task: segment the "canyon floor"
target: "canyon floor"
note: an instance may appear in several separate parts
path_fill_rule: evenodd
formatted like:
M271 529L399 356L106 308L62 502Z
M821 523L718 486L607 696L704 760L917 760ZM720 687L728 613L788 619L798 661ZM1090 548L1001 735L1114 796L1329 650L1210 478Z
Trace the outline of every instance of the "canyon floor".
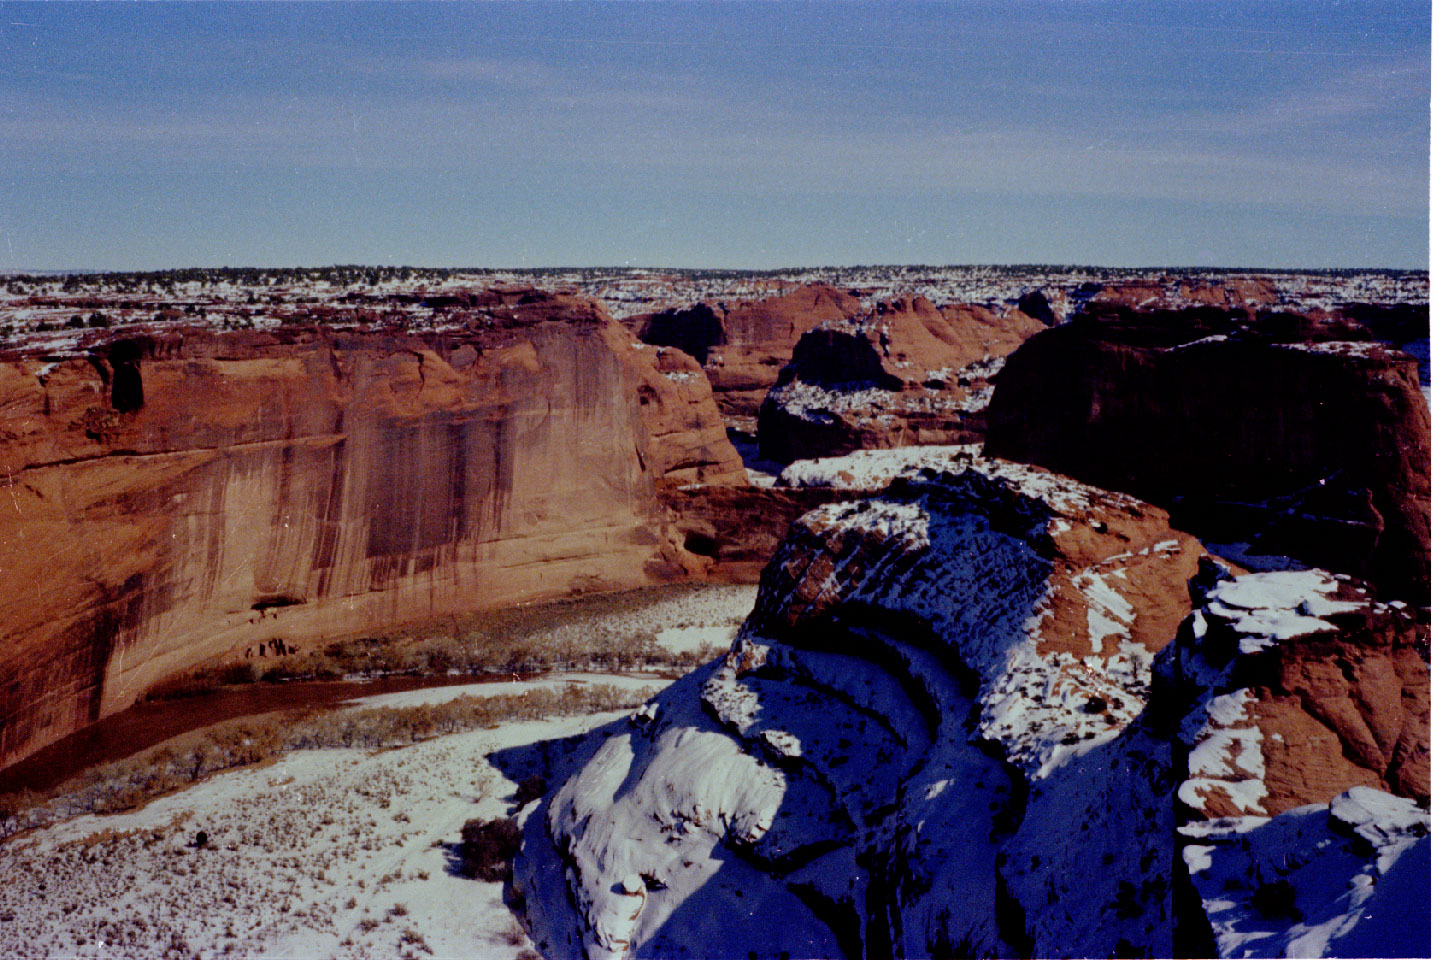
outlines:
M506 902L505 884L467 878L460 867L461 828L467 821L511 815L517 783L538 775L552 785L570 776L574 738L623 718L629 710L513 723L433 739L405 748L308 750L288 754L277 762L223 773L129 813L81 816L13 837L0 848L0 956L19 957L290 956L409 957L446 956L511 958L535 955L528 936ZM643 603L595 628L648 630L666 648L678 652L728 644L754 600L754 587L713 587ZM545 687L618 686L642 700L669 682L661 674L559 673L523 682L437 688L356 699L347 709L433 704L461 696L492 696Z

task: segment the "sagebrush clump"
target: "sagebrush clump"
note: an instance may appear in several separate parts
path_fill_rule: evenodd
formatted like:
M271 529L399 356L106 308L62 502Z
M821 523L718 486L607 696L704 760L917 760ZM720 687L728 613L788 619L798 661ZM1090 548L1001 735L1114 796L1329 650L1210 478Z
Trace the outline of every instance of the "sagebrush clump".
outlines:
M220 771L270 760L292 750L336 748L380 749L413 744L435 737L509 722L610 711L637 706L656 692L649 688L629 690L606 684L533 689L519 694L480 697L463 695L445 702L415 706L286 711L220 723L120 761L95 767L47 792L0 796L0 840L17 832L87 813L109 813L130 809Z
M512 862L521 847L522 832L519 826L508 817L485 821L473 818L464 824L461 835L461 851L462 871L466 876L487 881L507 881L511 874Z

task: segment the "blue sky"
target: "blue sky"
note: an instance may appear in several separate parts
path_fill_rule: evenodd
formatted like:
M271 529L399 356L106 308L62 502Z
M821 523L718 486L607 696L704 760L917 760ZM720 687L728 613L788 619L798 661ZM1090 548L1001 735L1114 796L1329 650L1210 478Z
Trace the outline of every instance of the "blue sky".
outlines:
M141 269L193 265L373 263L470 266L633 265L768 267L821 264L1054 262L1116 265L1425 266L1428 259L1429 3L1021 2L998 3L50 4L0 3L0 268Z

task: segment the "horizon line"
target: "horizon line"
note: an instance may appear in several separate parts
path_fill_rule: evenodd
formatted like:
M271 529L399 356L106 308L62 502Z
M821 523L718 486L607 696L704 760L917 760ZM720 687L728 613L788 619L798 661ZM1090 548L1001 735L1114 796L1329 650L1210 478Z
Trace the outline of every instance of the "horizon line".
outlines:
M504 266L338 263L325 264L189 266L126 269L110 268L0 268L0 277L10 278L29 277L86 277L160 275L196 272L237 272L359 270L507 273L568 272L574 271L659 273L672 272L699 272L745 274L781 274L820 270L878 270L882 269L931 270L981 269L1155 272L1201 272L1275 274L1361 273L1370 272L1429 274L1429 267L1371 266L1283 266L1172 264L1111 265L1049 262L902 263L890 263L819 264L800 266L761 267L688 266L674 265L552 265Z

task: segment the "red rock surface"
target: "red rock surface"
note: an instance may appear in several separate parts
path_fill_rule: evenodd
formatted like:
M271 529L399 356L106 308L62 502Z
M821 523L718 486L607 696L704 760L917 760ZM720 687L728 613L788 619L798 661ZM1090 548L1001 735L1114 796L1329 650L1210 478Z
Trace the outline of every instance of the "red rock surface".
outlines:
M666 492L662 498L676 517L676 525L686 552L703 561L705 579L732 582L755 582L794 522L811 509L822 504L854 498L857 494L845 490L727 485L677 488Z
M843 324L828 324L804 334L761 410L759 426L760 453L778 462L841 455L857 450L914 445L972 443L983 438L990 376L1000 360L1046 324L1015 308L1000 314L978 305L954 304L938 308L923 296L907 296L879 304L864 320Z
M1013 354L998 379L988 414L987 454L1043 465L1094 484L1172 506L1178 524L1219 542L1249 541L1253 553L1288 555L1321 567L1354 573L1380 584L1392 595L1428 595L1430 491L1430 417L1413 358L1371 343L1359 324L1216 308L1150 312L1092 307L1080 319L1034 337Z
M853 296L826 284L808 284L781 295L756 300L708 301L686 308L632 317L626 322L643 342L679 347L703 364L722 415L742 425L752 422L764 398L801 336L821 323L843 321L861 314L863 306Z
M1196 582L1197 610L1183 625L1174 646L1157 665L1158 703L1172 711L1182 754L1189 755L1188 770L1179 771L1181 804L1192 818L1279 814L1305 804L1324 803L1350 787L1368 787L1428 804L1430 793L1430 688L1428 611L1416 611L1401 604L1383 604L1353 581L1337 579L1317 570L1231 576L1211 569Z
M1080 293L1082 300L1109 307L1150 308L1161 306L1200 306L1249 308L1272 305L1277 301L1276 283L1270 278L1240 276L1221 279L1189 278L1163 275L1151 279L1126 281L1106 284L1092 283L1082 286Z
M1261 944L1267 955L1388 955L1344 949L1349 932L1419 943L1427 918L1373 911L1388 896L1428 903L1411 870L1395 859L1429 833L1428 625L1425 616L1317 569L1232 576L1156 507L1037 468L963 454L946 463L900 467L877 497L819 507L796 522L765 572L755 608L727 656L682 679L590 746L585 761L530 817L516 872L533 926L557 955L680 954L719 921L734 932L726 954L821 956L1234 956ZM1428 871L1428 846L1405 853Z
M275 639L294 647L398 623L576 592L629 587L696 574L709 562L686 552L660 494L686 484L744 485L743 467L725 435L700 367L683 354L637 344L592 301L507 289L473 297L486 316L448 334L345 333L310 327L223 334L191 329L93 342L82 356L48 362L15 355L0 361L0 623L0 764L12 761L89 721L127 706L160 678L203 662L218 662Z

